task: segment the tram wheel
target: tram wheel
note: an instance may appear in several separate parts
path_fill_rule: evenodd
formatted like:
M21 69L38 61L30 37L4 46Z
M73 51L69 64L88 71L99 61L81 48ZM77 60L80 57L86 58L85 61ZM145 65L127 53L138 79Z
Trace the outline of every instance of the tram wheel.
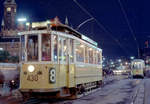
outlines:
M23 101L24 102L25 102L31 98L29 97L31 97L29 93L22 93Z

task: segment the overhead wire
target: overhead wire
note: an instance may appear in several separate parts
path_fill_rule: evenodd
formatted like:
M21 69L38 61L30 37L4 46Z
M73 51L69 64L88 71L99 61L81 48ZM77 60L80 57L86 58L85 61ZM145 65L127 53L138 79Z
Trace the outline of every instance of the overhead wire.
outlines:
M131 27L130 22L127 16L127 14L125 10L123 5L122 4L120 0L118 0L118 2L120 6L121 10L123 13L125 19L127 23L129 30L130 31L133 38L136 44L138 54L138 58L140 54L140 50L138 42L135 34L133 28L132 30L132 25Z
M113 37L112 33L107 29L106 28L101 22L100 22L89 12L81 5L76 1L78 0L73 0L78 7L79 5L79 8L92 18L94 19L94 20L101 29L103 29L103 32L104 30L107 34L108 35L115 41L124 52L128 55L129 55L129 54L125 48L124 50L124 48L120 43L118 39L117 41L117 39Z

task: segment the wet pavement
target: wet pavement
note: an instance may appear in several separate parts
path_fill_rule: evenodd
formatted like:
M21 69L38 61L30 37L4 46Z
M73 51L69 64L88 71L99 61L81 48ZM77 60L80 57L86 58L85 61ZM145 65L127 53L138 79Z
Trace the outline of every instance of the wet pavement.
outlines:
M18 98L13 95L13 96L4 97L0 97L0 104L150 104L150 92L149 88L150 84L150 79L147 78L143 79L136 79L128 78L124 76L112 76L104 79L105 83L104 87L97 91L81 98L74 100L57 100L53 99L41 100L32 98L26 102L22 102L21 99L22 98Z
M146 79L144 85L144 104L150 104L150 79Z

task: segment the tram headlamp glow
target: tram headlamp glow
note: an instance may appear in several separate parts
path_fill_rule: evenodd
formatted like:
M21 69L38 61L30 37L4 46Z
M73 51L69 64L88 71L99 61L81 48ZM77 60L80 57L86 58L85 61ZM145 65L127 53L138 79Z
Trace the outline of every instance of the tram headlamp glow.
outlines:
M28 71L31 72L32 72L36 69L35 68L33 65L29 65L28 67Z

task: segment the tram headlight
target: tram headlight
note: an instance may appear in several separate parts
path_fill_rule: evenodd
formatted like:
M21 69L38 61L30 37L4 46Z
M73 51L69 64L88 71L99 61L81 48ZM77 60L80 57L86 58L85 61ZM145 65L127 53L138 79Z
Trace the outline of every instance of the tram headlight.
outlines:
M29 65L28 67L28 71L31 72L32 72L36 69L35 68L33 65Z

